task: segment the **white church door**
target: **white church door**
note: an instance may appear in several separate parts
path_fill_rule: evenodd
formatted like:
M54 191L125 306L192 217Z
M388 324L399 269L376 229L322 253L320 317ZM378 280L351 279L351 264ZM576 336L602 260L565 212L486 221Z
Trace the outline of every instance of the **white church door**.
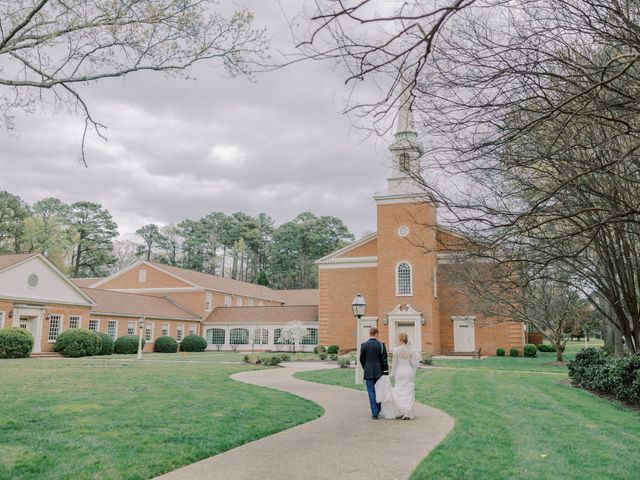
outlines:
M453 321L454 345L454 352L475 352L475 317L452 317Z
M356 340L357 344L356 357L355 380L355 385L363 384L364 382L363 376L364 372L359 360L361 344L370 338L370 329L373 327L377 327L377 317L364 317L357 320L357 327Z
M419 345L416 341L416 321L399 321L396 323L395 334L396 339L401 333L407 334L409 339L410 345L414 346ZM392 344L391 348L397 344L397 340L396 342Z

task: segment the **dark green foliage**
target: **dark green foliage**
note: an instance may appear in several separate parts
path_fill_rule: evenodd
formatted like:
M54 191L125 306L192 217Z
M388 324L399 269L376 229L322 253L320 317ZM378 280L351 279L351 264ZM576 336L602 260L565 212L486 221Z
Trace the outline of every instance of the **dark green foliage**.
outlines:
M55 351L60 353L66 357L75 357L92 356L97 354L101 351L102 345L101 337L95 332L87 329L76 328L65 331L58 336L55 345Z
M351 364L351 360L350 359L346 357L343 357L338 359L338 366L341 368L349 368Z
M320 345L316 345L313 350L315 354L324 353L326 353L327 350L326 347Z
M327 348L327 352L329 355L334 354L338 354L339 352L339 346L337 345L331 345Z
M424 365L433 365L433 357L431 353L427 352L423 352L421 355L421 363Z
M180 345L180 350L187 352L201 352L205 350L207 346L206 340L201 336L193 334L188 334L190 335L185 336Z
M265 286L269 286L270 284L267 276L265 272L263 271L261 271L256 281L257 284L260 285Z
M139 337L136 335L127 335L117 338L115 342L114 349L115 353L120 354L134 354L138 352L138 347ZM142 348L144 348L145 342L144 338L142 338Z
M97 332L101 339L102 343L101 348L97 355L112 355L114 352L114 342L113 338L109 335L101 332Z
M537 347L533 344L526 344L524 347L523 353L525 357L530 357L532 358L537 356Z
M503 357L505 354L505 350L502 348L497 348L496 353L497 356Z
M327 354L324 352L320 353L319 356L320 360L326 360L327 358Z
M518 357L519 355L519 350L516 348L511 348L509 352L510 356L513 357Z
M627 402L636 404L640 403L640 354L622 357L610 357L602 350L591 347L578 352L574 361L568 363L570 381L575 385L597 392L613 396L618 399Z
M0 329L0 358L24 358L29 357L33 347L34 342L34 338L28 330L16 327Z
M338 359L338 355L336 354L329 354L329 360L334 361L336 361Z
M555 345L549 344L541 344L536 346L540 352L556 352L556 348ZM562 350L564 353L565 348L563 345Z
M164 353L176 353L178 350L178 342L173 338L169 336L162 336L155 340L154 349L155 352Z

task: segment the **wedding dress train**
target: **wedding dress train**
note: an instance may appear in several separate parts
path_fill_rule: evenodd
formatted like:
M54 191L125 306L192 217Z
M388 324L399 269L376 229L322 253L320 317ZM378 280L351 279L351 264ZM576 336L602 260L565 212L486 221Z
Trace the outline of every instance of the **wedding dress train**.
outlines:
M420 359L419 353L414 351L407 345L403 345L393 349L393 361L390 376L394 381L393 387L388 379L383 381L378 388L379 381L376 385L376 395L378 399L382 404L381 414L383 418L392 419L400 417L412 419L414 415L415 393L415 375Z

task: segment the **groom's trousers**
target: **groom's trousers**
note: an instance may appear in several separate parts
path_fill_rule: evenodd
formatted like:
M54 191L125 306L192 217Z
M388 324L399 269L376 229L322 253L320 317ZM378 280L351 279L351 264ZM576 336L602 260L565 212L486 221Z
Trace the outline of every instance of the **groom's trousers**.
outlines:
M381 403L376 403L375 384L378 379L365 379L365 382L369 399L372 416L377 417L381 410Z

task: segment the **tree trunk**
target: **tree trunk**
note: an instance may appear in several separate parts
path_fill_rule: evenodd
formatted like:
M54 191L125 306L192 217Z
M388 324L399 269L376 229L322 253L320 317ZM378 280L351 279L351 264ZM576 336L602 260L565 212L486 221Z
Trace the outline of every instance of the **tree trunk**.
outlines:
M226 254L226 245L223 245L223 253L221 271L221 276L224 277L225 277L225 272Z
M78 278L79 274L80 265L81 253L81 243L79 240L78 244L75 257L74 272L74 277Z
M563 346L560 342L556 342L555 344L556 350L556 361L558 362L562 362L563 360L563 352L562 348Z

